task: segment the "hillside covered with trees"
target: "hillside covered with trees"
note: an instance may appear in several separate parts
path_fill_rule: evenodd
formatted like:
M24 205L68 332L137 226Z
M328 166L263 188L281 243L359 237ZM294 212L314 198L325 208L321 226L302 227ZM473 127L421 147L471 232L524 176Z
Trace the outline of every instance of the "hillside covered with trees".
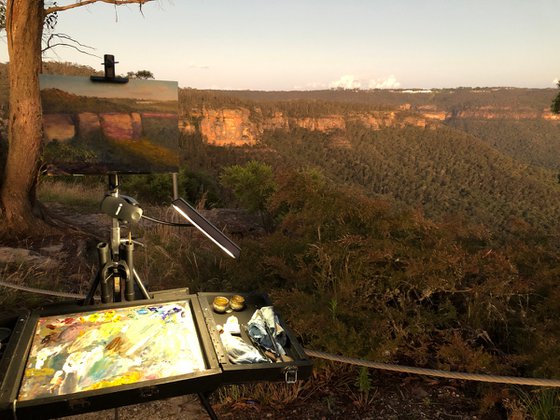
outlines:
M219 147L208 145L199 131L182 135L187 168L223 182L224 167L247 173L238 181L250 191L259 184L259 175L249 169L256 162L272 169L275 186L262 207L271 224L266 235L243 243L249 255L224 275L234 284L272 289L307 344L338 353L461 370L559 376L554 349L558 342L556 309L559 232L560 190L557 177L560 155L557 151L560 128L554 120L543 120L555 92L551 90L497 89L462 89L428 93L339 91L309 92L215 92L186 89L179 92L184 113L194 109L245 108L251 110L251 118L281 113L296 117L317 117L386 110L428 110L445 112L448 116L435 127L396 127L371 129L358 122L346 124L345 129L311 130L300 128L265 130L255 146ZM198 190L189 189L192 201L201 198L200 191L219 198L206 204L219 206L238 197L238 206L249 208L247 201L232 193L232 182L219 185L198 179ZM501 108L502 118L461 115L462 109L487 112ZM322 325L321 334L314 334L314 325Z
M358 188L367 196L392 200L422 212L428 217L440 221L450 217L462 217L472 223L481 223L490 227L499 236L508 232L512 224L522 221L541 232L556 231L560 196L557 173L560 165L560 125L555 121L544 120L542 116L554 95L553 90L493 89L462 89L432 93L326 91L322 92L210 92L182 89L180 93L180 105L184 114L205 109L250 109L249 120L263 119L271 115L288 115L293 118L339 117L346 120L344 127L312 130L299 127L284 129L264 129L256 146L217 148L207 145L200 132L185 134L182 141L188 149L186 162L193 168L205 166L217 175L220 167L253 158L278 167L294 169L312 167L319 169L327 178L338 184ZM398 124L414 115L414 107L429 106L430 111L446 113L447 118L428 129ZM392 109L396 112L391 127L374 129L347 117L356 113L373 113ZM470 108L485 111L506 108L502 118L458 118L453 110ZM529 110L534 113L535 118L519 119L519 114Z

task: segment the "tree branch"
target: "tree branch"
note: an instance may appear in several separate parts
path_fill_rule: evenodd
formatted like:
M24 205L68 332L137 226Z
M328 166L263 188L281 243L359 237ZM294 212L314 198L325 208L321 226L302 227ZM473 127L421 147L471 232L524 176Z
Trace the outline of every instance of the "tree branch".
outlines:
M95 50L95 48L81 43L77 41L68 35L61 33L51 34L45 42L45 46L41 52L44 53L48 50L56 47L61 46L72 48L76 50L81 53L92 56L100 58L99 56L90 52L83 50L86 49ZM60 41L53 44L50 43L57 37ZM77 44L73 46L71 43Z
M141 8L145 4L155 0L80 0L73 4L66 5L62 6L53 6L45 8L44 12L44 16L54 13L88 5L99 2L103 2L108 4L112 4L116 6L124 5L129 4L139 4Z

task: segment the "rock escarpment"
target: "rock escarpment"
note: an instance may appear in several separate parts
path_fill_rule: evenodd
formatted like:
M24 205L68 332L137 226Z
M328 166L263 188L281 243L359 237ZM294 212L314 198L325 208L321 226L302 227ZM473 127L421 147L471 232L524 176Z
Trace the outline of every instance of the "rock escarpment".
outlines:
M418 127L434 127L445 118L439 113L429 113L423 114L398 111L378 111L358 113L340 114L332 114L315 117L290 117L279 111L266 115L258 108L252 109L238 107L240 108L202 109L193 109L185 115L180 118L179 125L181 132L191 135L198 132L207 144L222 146L234 146L255 145L262 137L265 130L278 130L289 131L297 128L328 133L340 130L344 131L349 123L360 123L370 129L376 130L384 128L413 126Z
M45 114L43 117L43 131L45 139L49 141L55 140L62 141L66 141L70 140L76 136L76 127L72 114Z
M199 134L206 143L218 146L250 146L258 143L266 130L278 130L289 131L295 129L302 129L327 133L346 130L349 124L359 123L371 130L390 128L416 127L430 129L435 129L447 120L462 119L495 120L499 119L520 120L542 120L556 123L560 122L560 115L553 114L547 109L542 111L513 109L508 107L474 107L457 110L443 111L431 106L414 107L409 104L404 104L393 110L361 112L295 117L287 115L280 111L265 113L259 108L232 107L192 109L180 116L178 129L186 135ZM46 141L67 141L78 135L85 136L100 133L113 140L138 140L142 135L143 119L152 118L175 119L176 114L144 113L99 113L83 112L76 114L44 114L44 137Z
M46 142L55 141L68 141L77 136L88 136L97 134L101 134L105 137L114 140L136 140L142 138L143 128L143 120L147 118L162 118L167 119L172 118L177 119L176 114L161 114L149 113L141 114L136 112L126 113L104 113L83 112L75 114L43 114L43 135Z
M362 112L351 112L344 114L331 114L314 117L291 117L279 111L264 114L259 107L251 109L242 107L230 108L214 108L192 109L180 117L179 126L181 132L191 135L198 132L206 143L219 146L234 146L255 145L262 137L265 130L280 130L287 131L299 128L314 131L329 133L346 130L349 123L359 123L372 130L392 128L416 127L434 129L446 121L453 119L473 119L494 120L499 119L560 121L560 116L552 113L547 109L540 111L488 106L448 110L443 110L431 105L413 106L409 104L403 104L394 110Z

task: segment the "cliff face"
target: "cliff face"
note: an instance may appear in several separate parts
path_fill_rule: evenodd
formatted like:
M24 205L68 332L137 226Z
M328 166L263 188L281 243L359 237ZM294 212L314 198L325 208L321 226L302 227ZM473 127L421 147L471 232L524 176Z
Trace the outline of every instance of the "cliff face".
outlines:
M43 133L45 138L50 141L53 140L66 141L72 139L76 134L76 128L71 114L45 114L43 117Z
M142 131L142 122L140 114L133 112L134 113L126 114L108 113L100 114L100 125L104 135L110 139L119 140L131 140L140 138Z
M346 130L348 123L359 123L372 130L379 130L385 128L395 128L414 127L436 129L442 123L450 119L473 119L494 120L499 119L560 121L560 116L552 113L546 109L540 112L528 109L514 109L510 107L499 107L485 106L446 111L431 105L426 105L414 107L410 104L403 104L393 111L377 111L343 114L333 114L316 117L290 117L278 111L266 115L258 108L251 109L240 107L236 108L204 109L193 109L180 119L179 128L185 134L199 133L207 143L219 146L232 146L255 145L262 137L265 130L282 130L287 131L298 128L329 133Z
M463 110L453 113L452 116L459 119L477 119L492 120L497 119L530 120L535 120L541 117L538 112L533 110L513 110L507 107L489 107L482 107Z
M43 136L46 142L55 140L60 141L69 141L77 135L82 136L86 136L98 133L102 134L107 138L115 140L134 140L142 138L143 126L143 121L148 118L169 119L177 119L177 114L151 113L139 113L135 112L127 113L102 113L83 112L75 114L43 114Z
M205 141L209 144L221 146L233 146L254 145L259 141L265 130L282 130L287 131L298 128L328 133L338 130L346 130L348 123L360 123L369 128L375 130L384 128L413 126L418 127L435 127L437 123L445 119L445 114L436 112L416 113L397 111L377 111L366 113L351 113L346 115L334 114L317 117L291 117L277 111L270 115L264 115L260 109L235 108L209 109L192 110L179 121L179 129L186 134L192 134L199 132Z
M254 145L262 132L250 118L251 112L247 109L242 108L240 109L207 109L203 110L199 126L200 132L209 144L220 145L234 145L238 146L243 145Z

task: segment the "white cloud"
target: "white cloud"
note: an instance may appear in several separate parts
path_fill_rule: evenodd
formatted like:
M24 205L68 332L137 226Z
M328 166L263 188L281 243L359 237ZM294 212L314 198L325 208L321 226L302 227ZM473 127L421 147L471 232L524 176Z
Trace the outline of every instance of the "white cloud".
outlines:
M335 81L329 83L329 87L332 88L355 89L360 89L362 84L361 81L354 79L356 78L352 75L343 75L339 80Z
M397 89L399 88L401 84L397 80L395 76L394 75L390 75L385 79L370 79L368 85L369 89Z
M401 85L394 75L390 75L386 78L368 79L370 80L356 78L354 75L344 75L339 79L328 84L329 88L358 89L398 89Z
M556 86L558 86L558 84L560 81L560 79L556 78L555 78L552 83Z

